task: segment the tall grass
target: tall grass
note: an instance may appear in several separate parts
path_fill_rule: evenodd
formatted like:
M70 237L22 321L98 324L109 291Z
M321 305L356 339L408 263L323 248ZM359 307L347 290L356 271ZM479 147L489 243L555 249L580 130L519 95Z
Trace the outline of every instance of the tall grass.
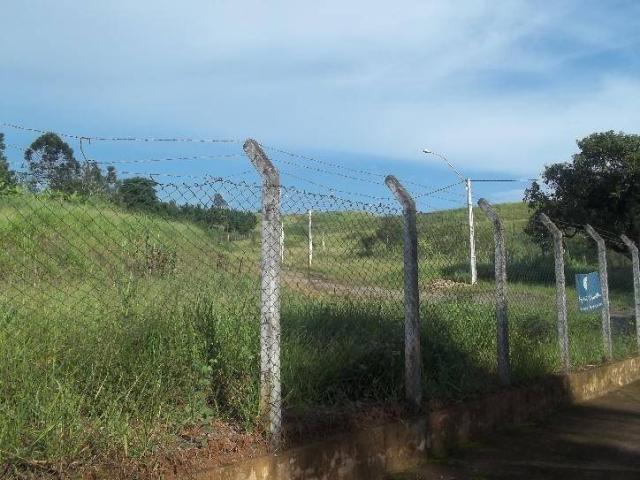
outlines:
M258 428L259 356L259 245L251 236L230 243L223 232L157 216L124 211L102 202L23 194L0 198L0 460L15 475L36 464L69 465L107 458L142 457L177 445L181 429L221 418L249 430ZM384 287L392 294L364 290L340 296L286 279L282 299L282 384L285 409L303 411L365 401L380 403L402 401L404 361L401 251L381 246L373 258L358 254L358 235L372 232L377 218L353 212L335 212L319 215L318 229L326 235L327 251L318 250L313 268L307 268L304 217L286 216L287 246L284 274L298 273L336 283ZM426 290L421 309L425 388L428 399L461 399L497 387L495 371L495 332L490 243L479 249L481 280L475 287L464 285L466 249L457 240L465 237L456 225L458 212L451 212L451 222L443 215L421 218L421 283ZM510 245L510 340L515 382L524 382L559 370L552 262L514 225ZM579 314L569 286L569 324L572 361L577 366L598 363L602 358L599 316ZM630 289L623 271L613 275L612 302L620 311L630 306ZM624 321L614 332L616 358L634 353L633 333ZM568 271L593 267L586 255L580 254L570 260ZM445 278L459 282L442 290L427 290L432 281Z

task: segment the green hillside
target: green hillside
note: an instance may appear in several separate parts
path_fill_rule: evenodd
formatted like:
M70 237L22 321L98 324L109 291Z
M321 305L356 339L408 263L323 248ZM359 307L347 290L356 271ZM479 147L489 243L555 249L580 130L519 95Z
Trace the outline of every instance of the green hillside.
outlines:
M8 474L41 473L42 467L80 469L86 464L116 458L142 459L177 447L183 429L223 420L248 431L257 428L259 365L259 227L241 236L161 214L126 211L104 200L20 192L0 197L0 406L0 463L8 465ZM338 211L313 214L314 258L308 265L307 217L303 211L284 215L285 240L282 309L282 375L285 409L302 414L319 406L331 408L359 402L386 403L403 399L402 251L400 217L367 212ZM425 385L428 398L459 399L496 386L491 229L481 211L476 212L480 282L472 287L468 283L466 210L419 215L420 268ZM512 362L517 383L558 370L552 260L522 232L528 215L521 203L497 206L505 220L510 254L510 310ZM599 362L602 354L598 315L579 314L570 288L570 321L572 360L576 366ZM612 259L613 303L618 312L632 304L624 257ZM593 268L593 252L577 238L567 252L569 272ZM627 356L635 346L626 323L615 330L615 355Z

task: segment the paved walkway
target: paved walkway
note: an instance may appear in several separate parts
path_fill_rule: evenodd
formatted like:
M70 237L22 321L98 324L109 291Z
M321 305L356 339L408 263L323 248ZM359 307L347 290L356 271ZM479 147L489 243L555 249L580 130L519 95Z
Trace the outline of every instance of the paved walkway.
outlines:
M515 478L536 479L640 479L640 381L605 396L554 414L541 423L525 425L494 436L481 443L471 445L441 460L432 461L414 471L388 477L393 480L454 479L470 479L474 480Z

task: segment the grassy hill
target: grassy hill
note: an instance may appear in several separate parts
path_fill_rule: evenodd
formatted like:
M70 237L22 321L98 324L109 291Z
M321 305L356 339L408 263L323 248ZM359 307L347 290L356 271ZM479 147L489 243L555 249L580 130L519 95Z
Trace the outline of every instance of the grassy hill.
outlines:
M242 236L229 236L221 230L154 214L124 210L106 201L22 192L0 198L0 458L12 476L58 466L78 468L87 463L118 459L143 458L177 447L183 429L223 420L246 430L256 429L258 412L259 353L259 229ZM282 377L285 408L302 412L319 406L336 407L355 402L392 402L402 399L403 339L401 222L399 217L372 211L329 211L313 214L314 261L308 265L307 217L303 210L284 215L285 240L282 311ZM480 283L468 286L466 210L453 210L419 216L420 274L426 393L429 398L454 399L495 387L495 334L492 284L491 227L480 211L476 212ZM512 361L517 382L558 370L556 346L552 260L522 230L528 215L523 204L498 205L505 221L510 255L510 310ZM602 355L598 315L578 314L571 288L569 302L572 357L575 366L598 362ZM624 311L631 303L624 258L616 258L612 265L614 307ZM568 253L568 271L594 269L592 248L576 239ZM616 331L616 356L625 356L633 349L633 335L625 324Z

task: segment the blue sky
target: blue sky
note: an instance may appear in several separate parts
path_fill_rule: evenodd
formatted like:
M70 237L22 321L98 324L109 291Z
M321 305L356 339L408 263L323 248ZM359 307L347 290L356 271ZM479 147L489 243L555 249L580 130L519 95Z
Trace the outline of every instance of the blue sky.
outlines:
M468 176L528 177L537 175L544 164L570 159L576 139L595 131L612 129L637 133L640 120L640 1L423 1L329 0L324 2L195 0L187 2L152 0L95 2L27 0L4 3L0 20L0 120L44 129L88 135L176 136L242 138L252 136L264 143L347 166L388 173L428 185L441 185L455 181L437 158L426 158L419 152L426 146L445 154ZM217 153L212 146L142 147L122 144L91 147L90 155L102 159L140 158ZM206 173L212 164L186 162L154 166L164 172ZM494 200L518 198L521 189L516 185L481 186ZM327 175L324 183L371 192L370 186ZM4 129L10 143L27 142L31 137ZM221 174L244 170L244 164L215 166ZM320 171L309 177L319 182Z

